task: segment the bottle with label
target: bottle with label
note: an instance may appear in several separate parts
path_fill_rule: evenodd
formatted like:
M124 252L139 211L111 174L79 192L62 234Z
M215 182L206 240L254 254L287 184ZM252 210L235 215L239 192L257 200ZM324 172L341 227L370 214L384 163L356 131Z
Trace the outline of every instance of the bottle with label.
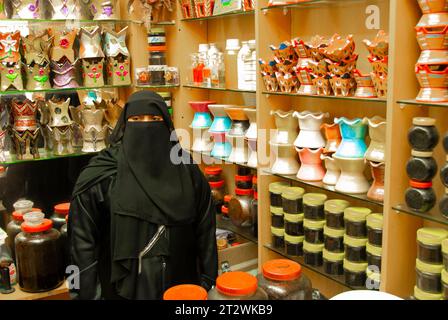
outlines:
M248 41L242 41L242 46L238 54L237 61L238 84L238 89L245 90L249 89L246 83L246 59L251 55L251 51L249 46Z

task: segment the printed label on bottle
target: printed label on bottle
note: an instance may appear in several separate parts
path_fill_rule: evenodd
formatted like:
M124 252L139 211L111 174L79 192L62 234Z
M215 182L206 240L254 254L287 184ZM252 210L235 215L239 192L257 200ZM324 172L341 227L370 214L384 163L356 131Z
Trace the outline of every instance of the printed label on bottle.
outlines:
M13 286L15 285L17 280L15 264L13 263L12 262L9 266L10 280L11 286Z
M149 38L149 42L150 44L159 43L165 43L166 41L166 37L162 36L150 36Z

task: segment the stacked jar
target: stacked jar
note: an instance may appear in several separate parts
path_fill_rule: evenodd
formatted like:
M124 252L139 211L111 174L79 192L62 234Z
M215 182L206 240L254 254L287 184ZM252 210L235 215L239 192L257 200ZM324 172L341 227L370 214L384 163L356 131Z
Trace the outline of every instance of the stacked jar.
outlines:
M368 240L366 248L366 251L368 267L366 271L368 280L368 289L372 289L379 290L381 278L382 245L383 225L383 215L378 213L374 213L367 216L367 236Z
M445 242L445 247L448 236L448 231L440 228L422 228L417 231L417 242L416 277L416 285L414 288L414 297L419 300L437 300L448 299L447 291L446 272L446 268L444 271L444 257L442 253L442 242ZM444 277L442 281L442 273Z
M204 172L207 180L211 188L212 197L216 208L216 213L222 213L221 209L222 209L224 202L224 194L225 196L224 187L224 181L222 177L222 168L218 166L210 166L205 168Z
M268 300L268 297L266 293L263 289L258 287L258 282L257 278L248 273L239 271L233 272L225 272L216 279L216 286L211 289L208 293L208 300Z
M279 249L283 249L285 245L284 238L285 229L284 226L283 207L282 194L289 186L289 184L285 182L274 182L269 185L270 201L271 216L272 220L271 223L272 245L275 248ZM283 214L278 214L281 212Z
M420 85L421 89L416 99L418 101L438 103L448 101L448 44L446 41L448 21L448 8L445 1L429 1L419 0L419 2L423 15L416 28L418 42L422 51L421 55L416 65L415 72Z
M255 174L252 179L253 193L253 199L251 203L251 209L252 229L252 233L254 237L258 237L258 196L257 181L257 177Z
M446 160L446 162L443 168L441 169L440 176L442 184L445 186L445 193L443 197L439 203L439 209L441 214L446 218L448 218L448 133L446 133L443 139L443 147L447 155Z
M439 139L439 134L433 118L417 117L413 119L413 124L408 133L408 140L412 148L412 156L408 161L406 168L407 174L410 179L410 188L407 189L405 196L407 206L413 210L423 213L427 212L433 208L436 202L436 195L432 187L432 180L437 172L437 164L435 160L432 156L433 149L437 146Z
M166 50L167 52L165 32L164 28L152 28L150 33L148 37L150 56L148 69L150 77L150 85L165 85L165 70L167 66L166 61Z
M442 243L442 251L444 268L442 271L442 280L443 292L443 296L444 300L448 300L448 239L444 239Z
M321 266L323 263L324 235L325 216L324 205L327 198L326 194L312 193L308 193L303 196L303 204L304 220L303 224L304 230L304 237L303 250L305 263L312 266Z
M335 199L326 201L324 205L324 209L326 222L324 229L324 239L323 262L324 270L327 274L334 275L341 275L344 273L343 264L345 252L344 247L344 236L345 232L344 211L349 205L348 201Z
M349 207L344 210L345 229L344 242L345 250L344 269L345 281L347 285L354 287L365 287L367 276L366 270L368 266L367 259L366 246L368 241L367 236L367 225L366 220L368 215L371 214L371 210L367 208L357 207Z
M283 191L281 197L282 201L282 205L281 209L283 221L285 249L286 254L293 256L302 256L303 254L304 231L303 226L304 217L303 210L303 203L302 199L305 192L304 188L296 187L286 187ZM271 212L274 221L275 207L271 207Z
M235 176L235 192L236 196L231 198L229 202L229 207L228 213L229 217L233 224L239 227L252 227L253 223L252 216L252 212L253 191L254 193L252 182L253 176L249 167L238 166L237 173Z

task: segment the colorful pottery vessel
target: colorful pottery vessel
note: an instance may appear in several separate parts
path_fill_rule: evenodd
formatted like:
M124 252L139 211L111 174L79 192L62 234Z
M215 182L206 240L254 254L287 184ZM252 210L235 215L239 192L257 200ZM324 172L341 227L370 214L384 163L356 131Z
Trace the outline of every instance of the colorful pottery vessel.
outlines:
M300 168L297 174L297 179L305 181L322 181L325 175L325 171L322 164L321 156L324 148L315 149L303 148L296 148L297 153L298 152L301 164Z
M336 185L336 184L339 179L341 172L335 161L332 156L323 154L321 156L321 160L324 161L325 165L326 171L325 175L322 181L323 181L324 184L332 186Z
M271 141L270 143L271 151L275 156L275 160L271 168L272 173L277 174L293 175L297 174L299 168L299 164L297 160L297 153L294 148L294 144L281 144L275 143Z
M370 186L364 174L365 166L365 160L362 158L345 158L333 155L334 160L336 161L336 165L340 168L341 174L339 178L335 187L335 190L340 192L354 194L361 194L365 193L369 190Z
M385 119L376 115L375 117L371 118L364 118L364 123L368 124L369 128L369 134L371 141L369 146L365 154L365 158L370 161L379 162L384 162L386 157L385 158L386 144L386 134L387 124Z
M367 125L363 121L363 119L358 118L350 120L343 117L341 118L335 118L334 122L340 126L340 128L342 139L341 143L337 150L335 155L340 158L364 158L367 147L365 142L365 138L367 130Z
M296 111L293 113L293 117L298 119L299 126L300 130L298 135L294 143L295 146L299 148L311 148L315 149L320 148L325 146L325 140L322 135L320 129L324 119L325 118L329 117L329 114L320 112L319 113L315 113L308 111L298 112Z
M276 131L274 137L271 138L271 141L275 144L293 144L298 135L297 134L297 123L293 117L294 111L290 111L286 112L281 110L270 111L270 115L275 117Z

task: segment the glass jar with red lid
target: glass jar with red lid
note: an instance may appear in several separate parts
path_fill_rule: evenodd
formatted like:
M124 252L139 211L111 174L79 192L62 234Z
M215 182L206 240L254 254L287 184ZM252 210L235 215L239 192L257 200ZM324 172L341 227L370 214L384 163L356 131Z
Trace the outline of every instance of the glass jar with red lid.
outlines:
M271 260L263 264L262 269L262 273L258 275L258 279L259 287L263 289L267 294L270 300L312 300L312 293L313 291L311 282L307 276L303 274L300 264L291 260L285 259L278 259L274 260Z
M258 287L258 282L257 278L248 273L240 271L233 272L226 272L219 276L216 281L216 286L209 291L208 296L208 300L268 300L268 296L264 290Z
M235 226L242 227L252 227L251 210L250 212L252 198L253 194L253 189L242 189L236 188L235 190L236 196L232 198L229 202L229 217L231 221Z
M220 180L222 181L213 182L209 182L209 184L211 188L211 192L214 203L216 207L216 212L219 213L221 212L221 209L224 203L224 180Z
M12 214L12 219L8 224L6 228L7 237L5 240L6 246L10 249L12 256L15 262L15 243L14 245L15 237L22 231L21 229L21 225L23 221L23 213L19 211L14 211ZM31 211L37 212L41 212L41 209L37 208L32 208Z
M42 292L51 290L60 286L64 280L64 271L62 250L59 231L52 228L53 224L52 220L44 218L44 213L40 212L30 212L23 215L24 221L21 226L22 232L17 235L15 241L16 256L19 279L18 283L22 290L28 292Z
M206 178L208 182L215 182L222 181L223 179L221 173L222 175L222 168L218 166L207 166L204 171Z
M180 285L174 286L165 291L163 296L163 300L207 300L207 291L203 288L201 286L189 284L184 284Z
M235 175L235 183L237 188L242 189L251 189L253 185L252 184L252 175L245 175L241 176L239 175Z
M251 210L250 208L252 223L252 228L251 228L253 236L256 237L258 236L258 192L254 190L253 198L251 202Z
M66 222L66 216L68 215L70 207L70 203L66 202L68 203L61 203L54 206L54 212L52 216L51 215L51 219L53 222L53 226L56 230L60 230L60 229Z
M232 195L225 195L224 197L224 201L222 207L221 206L221 211L223 218L228 219L229 219L228 212L229 212L229 208L228 208L230 200L232 199Z

